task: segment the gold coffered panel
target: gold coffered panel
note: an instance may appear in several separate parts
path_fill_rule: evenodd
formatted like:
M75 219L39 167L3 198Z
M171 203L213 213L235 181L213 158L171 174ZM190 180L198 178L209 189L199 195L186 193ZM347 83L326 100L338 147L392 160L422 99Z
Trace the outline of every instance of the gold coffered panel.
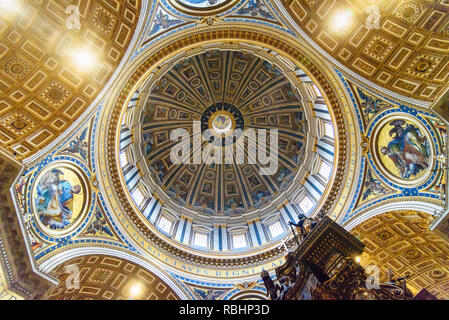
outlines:
M449 258L449 244L442 238L428 229L429 224L432 219L430 215L414 211L402 211L382 214L367 220L353 229L351 233L359 238L366 246L362 258L362 266L374 265L380 268L380 279L382 283L388 281L387 273L390 268L397 277L410 275L407 283L415 293L424 288L440 299L449 299L449 270L448 266Z
M281 0L290 15L302 30L317 44L337 61L357 74L383 87L408 97L426 101L432 101L440 95L449 81L449 0L426 1L382 0L367 1L363 0L344 0L340 1L330 0L317 1L305 0ZM341 9L350 9L353 13L352 21L346 29L336 30L334 18ZM370 4L379 7L380 18L378 27L371 28L367 20L374 11L368 12Z
M139 18L140 0L83 0L73 1L51 0L20 1L20 12L0 15L0 144L20 159L30 156L47 145L69 127L88 107L103 89L121 60L130 42ZM89 47L99 59L90 72L83 72L73 62L71 52L82 46ZM80 30L66 28L66 23L70 15L65 12L69 5L78 5L80 13Z
M110 256L103 256L89 255L70 260L60 265L53 271L53 275L59 280L59 285L54 288L47 293L48 299L53 300L127 300L131 299L146 300L177 300L179 299L175 292L163 281L157 276L133 262ZM75 273L71 270L79 270L79 285L77 289L75 283L70 277ZM70 284L75 284L67 286L66 281Z

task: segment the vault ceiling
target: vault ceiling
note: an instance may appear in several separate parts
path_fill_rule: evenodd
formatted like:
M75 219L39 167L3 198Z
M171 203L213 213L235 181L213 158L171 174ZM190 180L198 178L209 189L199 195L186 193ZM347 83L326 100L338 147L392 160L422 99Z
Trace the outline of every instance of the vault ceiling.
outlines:
M13 161L0 152L0 254L0 300L16 298L20 297L28 299L41 298L48 289L50 285L48 281L33 271L33 264L29 259L29 255L26 245L26 241L23 236L18 217L16 214L9 187L13 184L16 177L20 172L21 168L19 164Z
M18 158L24 158L43 148L65 131L89 106L105 86L120 62L130 42L139 18L140 0L119 1L115 0L82 0L73 1L49 0L22 1L21 8L18 13L0 16L0 144ZM91 47L93 52L98 53L99 61L89 73L83 73L71 63L69 51L79 45ZM69 16L65 9L70 5L78 5L80 12L80 29L67 30L66 23Z
M317 44L337 61L357 74L383 87L405 96L421 100L432 101L443 93L443 89L447 86L449 74L449 0L427 1L379 0L370 2L359 0L344 0L340 1L330 0L319 1L313 0L281 0L285 7L298 26ZM333 16L343 8L348 8L354 11L354 18L347 30L335 30L333 23ZM367 28L366 23L369 13L365 12L366 6L375 4L380 10L380 21L379 28Z
M448 299L449 279L448 259L449 255L449 244L442 238L429 230L428 226L431 219L429 215L413 211L403 211L383 214L372 218L354 228L351 233L358 237L366 246L362 258L362 266L374 265L380 268L380 279L382 283L388 281L387 270L391 269L396 277L410 275L407 283L416 293L424 288L440 299Z
M48 292L48 299L53 300L126 300L132 299L147 300L178 300L179 298L169 286L158 277L144 268L132 262L115 257L107 256L88 255L82 257L76 258L59 265L52 273L59 281L59 285ZM80 272L79 277L79 288L67 286L66 281L71 274L68 270L72 270L75 265Z

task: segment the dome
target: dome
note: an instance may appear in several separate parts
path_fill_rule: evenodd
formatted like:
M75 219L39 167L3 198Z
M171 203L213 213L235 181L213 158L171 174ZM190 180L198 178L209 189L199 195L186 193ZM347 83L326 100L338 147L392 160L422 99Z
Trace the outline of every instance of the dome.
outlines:
M227 237L229 241L221 251L244 251L260 245L268 245L289 232L288 216L312 215L320 208L331 180L334 156L334 129L332 118L321 90L304 71L288 60L254 47L250 50L237 50L231 46L203 47L192 54L179 54L158 67L132 96L122 123L120 145L120 165L128 193L145 222L164 238L171 238L196 250L217 250L217 237ZM234 243L233 235L243 235L241 245ZM190 233L188 242L184 240L185 233ZM247 235L253 232L252 241ZM290 211L284 208L288 204Z

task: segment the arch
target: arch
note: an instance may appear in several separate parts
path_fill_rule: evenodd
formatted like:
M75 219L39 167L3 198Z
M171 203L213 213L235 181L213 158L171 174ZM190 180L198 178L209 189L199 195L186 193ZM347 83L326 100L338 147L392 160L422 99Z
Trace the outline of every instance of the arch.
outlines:
M87 248L83 247L81 248L75 248L60 252L47 260L40 265L39 268L42 272L49 273L56 268L64 263L76 258L90 255L107 256L111 256L132 262L153 273L169 286L178 296L180 299L185 300L190 298L188 296L184 291L179 284L176 283L169 274L136 255L133 255L127 252L120 251L109 248L91 247Z

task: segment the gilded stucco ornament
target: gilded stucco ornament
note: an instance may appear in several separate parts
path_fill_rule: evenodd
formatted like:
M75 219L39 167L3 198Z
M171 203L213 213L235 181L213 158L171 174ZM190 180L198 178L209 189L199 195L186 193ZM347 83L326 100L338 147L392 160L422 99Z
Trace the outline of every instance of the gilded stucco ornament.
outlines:
M194 16L209 16L218 14L230 9L237 4L241 0L168 0L169 3L176 9L184 13Z

